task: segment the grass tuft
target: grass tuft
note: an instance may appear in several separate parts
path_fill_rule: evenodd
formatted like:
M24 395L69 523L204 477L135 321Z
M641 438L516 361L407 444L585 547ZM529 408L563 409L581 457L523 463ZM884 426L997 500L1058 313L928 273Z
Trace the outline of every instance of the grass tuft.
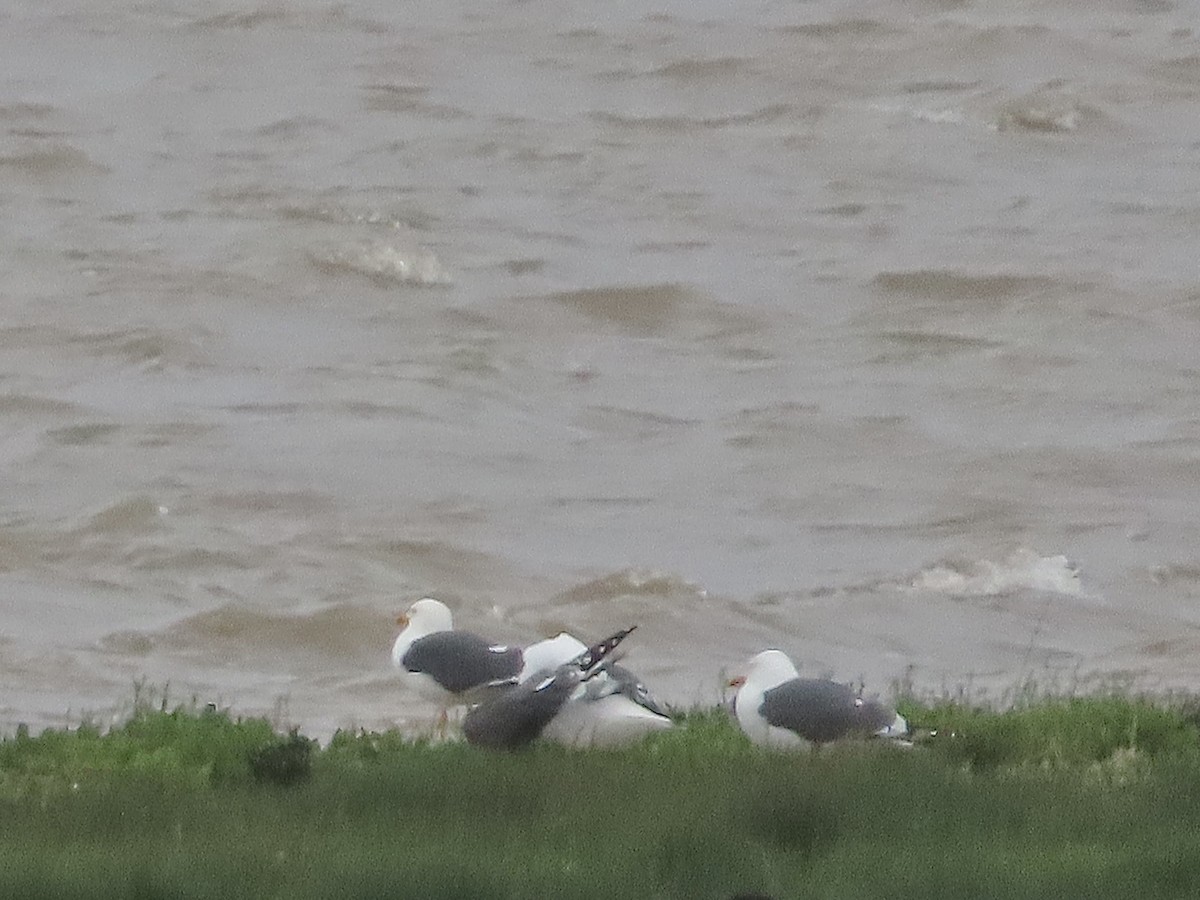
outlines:
M308 780L312 772L312 757L316 742L301 735L294 729L287 738L275 740L250 752L248 758L250 770L255 780L260 783L268 783L283 786L292 786Z

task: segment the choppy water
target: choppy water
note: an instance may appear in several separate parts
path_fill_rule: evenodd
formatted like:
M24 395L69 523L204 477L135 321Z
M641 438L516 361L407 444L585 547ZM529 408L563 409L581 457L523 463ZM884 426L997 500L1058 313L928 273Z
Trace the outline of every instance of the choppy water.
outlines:
M721 669L768 645L788 649L809 673L1001 690L1030 675L1047 682L1123 672L1148 688L1200 687L1200 114L1200 13L1187 2L666 2L637 9L568 2L229 3L21 0L0 12L0 730L107 716L128 703L135 680L327 732L338 725L382 726L422 713L388 671L392 616L421 594L446 598L465 625L514 641L568 627L585 637L640 622L628 659L668 701L714 700Z

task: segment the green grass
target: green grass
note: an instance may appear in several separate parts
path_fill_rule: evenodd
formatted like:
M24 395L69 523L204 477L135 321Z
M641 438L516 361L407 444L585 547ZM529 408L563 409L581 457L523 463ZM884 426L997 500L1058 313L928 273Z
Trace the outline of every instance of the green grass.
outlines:
M929 743L947 758L962 761L977 769L1006 765L1037 765L1055 767L1076 767L1136 754L1151 757L1193 757L1197 749L1197 726L1185 709L1163 707L1144 699L1133 700L1118 696L1095 697L1045 698L998 714L994 711L957 704L936 705L930 708L902 708L924 729L935 731Z
M721 711L693 712L676 729L629 750L576 752L544 745L519 754L491 754L460 744L413 743L396 733L340 734L323 749L297 734L278 735L262 720L236 721L216 712L139 710L127 724L104 735L89 727L0 740L0 896L36 898L369 898L727 898L746 891L782 898L857 898L886 895L925 898L1200 897L1200 736L1189 710L1127 697L1039 699L1000 713L952 703L904 704L911 724L932 735L910 751L879 745L833 746L811 754L774 753L751 747Z

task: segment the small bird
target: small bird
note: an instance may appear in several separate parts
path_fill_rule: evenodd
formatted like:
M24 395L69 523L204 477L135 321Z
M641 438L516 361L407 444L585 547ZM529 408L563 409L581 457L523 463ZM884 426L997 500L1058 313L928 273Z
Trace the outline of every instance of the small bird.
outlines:
M433 598L424 598L412 604L408 611L396 619L402 630L392 646L392 663L400 672L405 685L439 706L438 730L444 732L450 707L469 703L499 686L514 683L523 666L521 649L492 643L474 633L453 628L452 614L446 605Z
M593 678L602 670L605 660L637 626L618 632L590 647L552 671L542 670L518 684L509 687L469 710L463 722L463 731L469 743L491 749L520 749L538 738L568 702L578 687Z
M845 738L872 737L903 738L907 733L907 722L892 709L877 701L864 699L848 685L825 679L802 679L791 661L781 650L762 651L750 660L745 674L731 680L728 685L738 689L734 699L734 711L741 729L754 743L774 748L816 746Z

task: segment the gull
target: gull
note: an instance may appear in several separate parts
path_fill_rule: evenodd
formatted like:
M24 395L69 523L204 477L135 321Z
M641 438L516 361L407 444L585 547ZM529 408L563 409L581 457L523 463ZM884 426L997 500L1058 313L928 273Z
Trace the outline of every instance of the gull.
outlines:
M576 691L602 672L606 659L633 630L633 626L592 645L552 670L542 669L469 710L463 722L463 731L469 743L491 749L520 749L538 738L572 700Z
M514 683L522 668L522 652L520 648L493 643L471 632L453 629L452 613L446 605L433 598L424 598L415 602L396 622L403 628L392 646L392 663L400 672L404 683L418 694L439 706L438 729L444 732L450 707L467 704L501 685Z
M543 730L541 737L571 747L617 747L634 743L648 734L670 728L673 724L667 712L654 698L636 675L609 657L589 680L577 686ZM588 648L582 641L565 632L555 637L535 643L524 649L525 665L517 681L522 683L539 674L550 672L570 662Z
M845 738L862 737L882 737L900 739L907 735L907 722L891 708L875 700L863 699L851 686L829 680L800 678L792 661L782 651L771 649L759 653L749 661L745 674L731 680L728 685L738 689L734 699L734 712L741 729L755 744L776 748L816 746Z

